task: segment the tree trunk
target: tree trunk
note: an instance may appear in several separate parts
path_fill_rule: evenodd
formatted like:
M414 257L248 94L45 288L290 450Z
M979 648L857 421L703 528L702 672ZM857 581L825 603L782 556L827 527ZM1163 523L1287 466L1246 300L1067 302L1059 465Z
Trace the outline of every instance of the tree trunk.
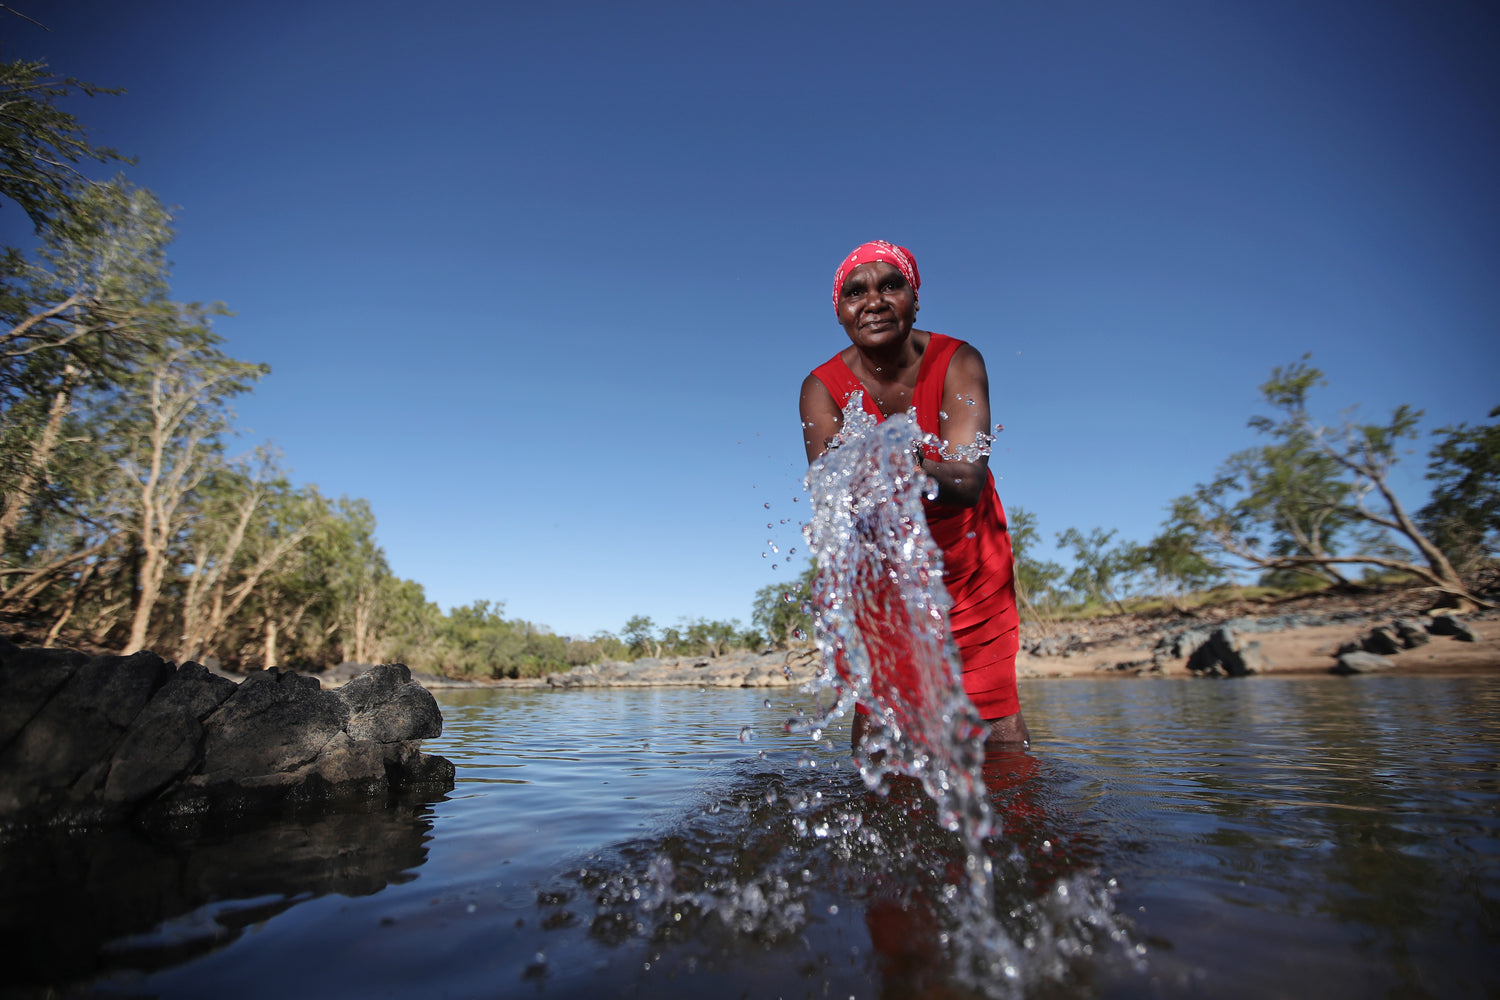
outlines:
M0 505L0 551L19 521L38 484L44 477L59 438L63 421L70 407L71 393L77 382L78 369L69 363L64 370L63 382L54 395L41 436L24 465L21 476L14 489L7 494Z
M264 661L264 669L268 670L277 666L276 653L277 625L272 619L267 618L265 622Z

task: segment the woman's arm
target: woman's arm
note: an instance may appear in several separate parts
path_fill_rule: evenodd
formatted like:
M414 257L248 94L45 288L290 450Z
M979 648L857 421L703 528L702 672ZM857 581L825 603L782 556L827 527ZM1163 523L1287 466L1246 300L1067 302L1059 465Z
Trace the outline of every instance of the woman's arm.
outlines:
M944 451L951 453L974 444L980 434L991 434L988 380L984 359L974 347L964 343L953 355L946 374L940 411L940 436L946 443ZM978 504L986 487L988 453L970 460L936 461L924 458L921 467L938 485L938 502L951 506L972 507Z
M827 450L827 442L841 430L843 420L842 413L826 386L815 375L809 374L802 385L799 406L807 459L810 464Z

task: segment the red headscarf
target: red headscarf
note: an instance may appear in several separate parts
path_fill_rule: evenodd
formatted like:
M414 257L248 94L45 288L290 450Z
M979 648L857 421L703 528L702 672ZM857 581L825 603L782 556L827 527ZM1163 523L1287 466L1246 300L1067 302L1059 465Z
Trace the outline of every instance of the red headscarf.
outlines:
M885 241L872 241L860 245L844 259L836 272L833 288L833 303L837 312L842 286L850 271L862 264L875 261L882 261L897 267L913 290L914 298L920 286L920 276L914 257L909 250Z

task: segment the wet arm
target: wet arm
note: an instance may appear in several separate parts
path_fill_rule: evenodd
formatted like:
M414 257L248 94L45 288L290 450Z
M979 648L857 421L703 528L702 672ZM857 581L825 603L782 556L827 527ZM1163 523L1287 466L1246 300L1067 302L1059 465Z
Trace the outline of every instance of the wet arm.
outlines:
M842 414L826 386L814 375L808 375L802 386L799 401L799 408L807 459L810 464L827 450L827 442L842 429Z
M948 442L945 451L952 452L974 443L978 434L992 434L987 373L982 355L970 345L964 344L954 355L946 375L940 409L945 416L940 416L940 437ZM971 461L935 461L929 458L922 459L922 468L938 485L938 502L952 506L972 507L978 504L986 487L988 454Z

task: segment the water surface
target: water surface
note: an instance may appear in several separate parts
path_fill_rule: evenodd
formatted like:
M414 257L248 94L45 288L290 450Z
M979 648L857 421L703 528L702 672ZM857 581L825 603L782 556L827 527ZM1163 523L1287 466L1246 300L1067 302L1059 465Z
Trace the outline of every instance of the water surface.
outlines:
M309 823L272 824L167 846L117 838L57 849L1 889L7 937L35 953L0 983L35 996L38 983L84 982L96 995L468 997L519 996L971 996L946 966L951 914L942 893L963 850L937 825L924 796L900 784L885 798L867 791L847 761L847 731L831 731L822 746L781 730L799 698L756 691L632 690L439 692L446 732L424 746L458 764L458 787L444 799ZM1032 752L990 762L985 775L1003 832L990 840L998 921L1023 956L1012 978L986 984L989 994L1064 997L1483 997L1500 991L1491 956L1500 936L1500 678L1361 677L1187 681L1022 681L1022 698L1036 741Z

